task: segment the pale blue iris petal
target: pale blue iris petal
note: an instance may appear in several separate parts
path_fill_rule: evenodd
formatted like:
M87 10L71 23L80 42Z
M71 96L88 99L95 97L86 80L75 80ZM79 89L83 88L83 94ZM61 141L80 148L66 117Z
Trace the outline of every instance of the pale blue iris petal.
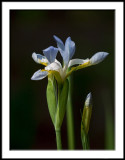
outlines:
M44 62L44 63L48 63L48 61L45 56L40 55L42 54L36 54L35 51L32 55L33 60L37 63Z
M40 80L44 78L48 75L48 72L46 71L41 71L41 69L37 71L36 71L31 78L31 80Z
M98 52L92 56L90 60L90 63L93 65L97 64L101 62L107 57L109 53L105 52Z
M72 40L70 46L70 55L69 60L72 59L73 56L75 52L75 44Z
M65 65L68 65L69 60L72 58L75 52L75 44L71 39L70 37L67 38L65 43L65 47L61 39L54 35L55 36L53 36L57 43L57 46L60 52L63 59Z
M45 56L43 56L39 54L37 54L37 58L42 59L44 58L45 60Z
M52 63L55 61L57 55L58 49L52 46L48 47L47 49L43 50L43 52L45 56L48 60L51 64Z
M75 52L75 44L71 39L69 36L66 40L65 45L65 51L63 59L64 59L64 62L66 65L73 56Z
M65 47L61 39L54 35L55 36L53 36L55 40L57 43L57 47L61 50L63 51L65 48Z
M75 44L71 39L71 37L68 37L66 40L65 45L65 49L69 54L69 58L70 60L73 56L75 52Z

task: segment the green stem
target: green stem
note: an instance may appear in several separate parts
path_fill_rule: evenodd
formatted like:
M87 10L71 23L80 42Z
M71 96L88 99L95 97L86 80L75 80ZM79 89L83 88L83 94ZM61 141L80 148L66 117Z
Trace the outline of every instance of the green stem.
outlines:
M71 149L69 150L74 149L75 149L74 133L74 127L73 112L72 100L71 93L71 86L72 88L71 83L71 76L68 78L69 82L69 91L68 95L67 108L67 129L68 143L68 149Z
M115 148L114 145L114 132L115 134L114 129L114 124L112 110L111 98L109 93L108 89L104 88L106 89L103 91L102 99L103 97L102 101L105 107L105 128L106 126L105 131L105 149L109 150L113 150Z
M61 132L62 131L58 130L54 132L56 132L56 137L57 149L60 150L62 149L61 136Z

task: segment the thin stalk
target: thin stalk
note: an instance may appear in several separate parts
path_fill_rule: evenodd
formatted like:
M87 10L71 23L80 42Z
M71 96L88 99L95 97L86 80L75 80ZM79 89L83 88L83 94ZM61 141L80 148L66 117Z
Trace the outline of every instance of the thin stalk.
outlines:
M111 99L108 89L104 89L106 90L103 90L102 101L105 107L105 149L109 150L113 150L115 148L114 143L114 139L115 141L114 136L114 132L115 134L114 129L113 113L111 112L113 112L112 108Z
M74 126L73 111L72 100L71 93L72 89L71 91L72 84L70 83L72 83L71 79L71 75L68 79L69 81L69 90L67 104L67 111L66 109L67 113L66 116L67 114L67 131L68 145L68 149L73 150L71 149L75 149L74 133Z
M58 130L54 132L56 132L56 140L57 146L57 150L61 150L62 149L61 136L61 132L62 131Z
M57 121L57 126L55 128L56 138L57 150L61 150L62 148L61 135L61 130L58 125L58 121L59 119L58 118L56 119ZM58 99L57 112L57 117L58 117L59 113L58 112L59 112L59 108L58 104L59 106L59 101L62 88L62 85L60 84L58 84Z

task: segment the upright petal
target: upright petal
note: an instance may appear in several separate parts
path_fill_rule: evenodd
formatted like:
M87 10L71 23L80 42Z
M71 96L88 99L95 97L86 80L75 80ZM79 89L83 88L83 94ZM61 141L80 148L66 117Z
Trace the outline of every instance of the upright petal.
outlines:
M31 78L31 80L40 80L44 78L48 75L48 72L46 71L42 71L41 69L37 71L36 71Z
M71 37L69 37L66 39L65 46L65 52L67 52L69 56L69 60L72 58L75 52L75 44L71 39Z
M71 38L69 36L66 40L65 45L65 49L62 53L61 56L62 54L63 60L65 65L68 65L69 60L72 58L75 52L75 44L72 40L71 42Z
M92 56L90 60L91 65L93 65L97 64L101 62L107 57L109 53L105 52L98 52Z
M68 65L69 60L72 58L75 52L75 44L71 39L70 37L67 38L65 43L65 47L64 45L61 39L60 39L56 36L54 36L55 41L56 39L57 45L57 46L60 52L63 59L65 65Z
M40 55L42 54L36 54L35 51L32 55L33 60L37 63L45 65L49 64L48 63L48 61L45 56Z
M48 60L51 64L52 63L55 61L57 55L58 49L52 46L48 47L47 49L43 50L43 52L45 56Z
M53 36L55 40L57 43L57 47L62 50L66 49L65 48L65 47L61 39L54 35L55 36Z

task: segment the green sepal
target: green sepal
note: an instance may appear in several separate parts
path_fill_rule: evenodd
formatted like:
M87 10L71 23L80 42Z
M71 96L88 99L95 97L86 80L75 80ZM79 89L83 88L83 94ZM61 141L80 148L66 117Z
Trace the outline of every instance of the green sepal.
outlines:
M51 119L52 119L53 125L55 125L55 118L56 114L57 102L57 97L56 93L57 95L56 90L56 81L53 77L49 77L48 79L47 92L46 90L47 99L48 107Z
M83 149L89 149L89 142L88 135L85 130L85 127L82 121L81 124L81 137L82 145Z
M82 118L82 121L84 125L84 128L86 132L86 134L88 134L90 123L91 116L92 112L92 106L87 107L85 106L84 106Z
M58 86L58 103L56 115L55 129L58 130L60 130L64 117L66 109L68 95L69 85L68 79L67 78L64 82L64 84Z

